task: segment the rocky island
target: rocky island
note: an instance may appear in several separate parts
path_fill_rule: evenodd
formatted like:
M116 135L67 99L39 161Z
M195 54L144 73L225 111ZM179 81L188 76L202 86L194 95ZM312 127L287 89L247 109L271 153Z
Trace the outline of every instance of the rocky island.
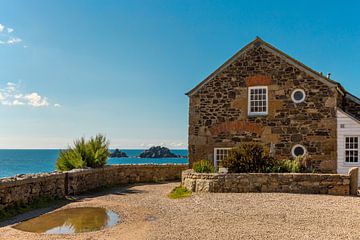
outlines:
M126 158L128 157L126 153L121 151L122 150L116 149L115 148L114 152L110 153L110 158L121 158L125 157Z
M169 148L159 146L155 146L145 151L138 156L141 158L183 158L186 156L183 156L177 155L171 152Z

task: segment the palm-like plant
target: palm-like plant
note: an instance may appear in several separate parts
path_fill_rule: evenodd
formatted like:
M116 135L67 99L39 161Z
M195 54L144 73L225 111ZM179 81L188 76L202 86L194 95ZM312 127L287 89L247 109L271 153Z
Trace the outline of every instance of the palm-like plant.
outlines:
M84 137L74 141L74 147L69 147L67 150L61 151L58 159L56 165L57 170L62 171L67 171L76 168L82 168L89 167L94 168L104 166L106 163L110 153L108 148L109 146L109 142L104 135L99 134L95 137L91 137L89 141L86 141Z

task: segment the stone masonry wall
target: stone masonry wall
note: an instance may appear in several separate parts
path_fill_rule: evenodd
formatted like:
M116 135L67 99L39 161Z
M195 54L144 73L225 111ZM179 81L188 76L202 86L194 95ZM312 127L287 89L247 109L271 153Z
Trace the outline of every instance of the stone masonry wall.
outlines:
M350 170L348 175L334 174L313 174L291 173L234 173L230 174L212 173L196 173L191 170L184 171L182 175L182 185L193 192L231 192L235 193L254 192L277 192L294 193L317 194L346 195L357 195L357 182L358 168L354 168Z
M188 165L112 165L104 168L85 170L78 170L68 173L68 194L73 195L96 188L107 186L126 184L130 183L153 182L180 180L182 171L188 168Z
M63 173L47 173L23 175L22 177L16 177L0 179L0 210L19 204L28 204L37 200L46 198L49 199L57 199L65 197L67 195L72 195L77 194L101 187L140 182L153 182L179 180L181 177L181 172L189 167L187 165L116 165L106 166L103 168L95 169L75 170Z
M214 148L229 147L231 148L245 142L255 141L274 146L275 156L281 159L291 158L291 150L294 145L301 144L306 147L310 161L317 170L324 173L336 173L337 146L336 137L336 109L338 93L336 89L300 70L265 48L260 44L255 44L252 48L247 50L232 63L190 96L189 111L189 160L191 164L197 160L206 159L213 162ZM268 115L253 117L248 115L248 86L267 86L269 102L268 107ZM306 98L304 102L295 104L291 98L292 91L299 88L306 92Z

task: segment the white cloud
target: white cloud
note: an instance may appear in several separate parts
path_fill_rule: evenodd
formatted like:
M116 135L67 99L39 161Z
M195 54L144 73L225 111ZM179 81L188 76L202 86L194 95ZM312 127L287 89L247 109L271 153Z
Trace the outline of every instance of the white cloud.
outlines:
M27 100L27 104L34 107L40 107L49 106L49 104L46 97L43 97L38 94L39 93L34 92L33 93L25 95L24 98L25 99Z
M46 107L50 106L50 104L47 97L42 96L38 93L36 92L26 93L22 93L20 84L17 84L12 82L8 82L4 88L0 88L0 105L12 106L16 106L27 105L33 107ZM56 103L58 104L54 104L54 107L60 107L60 104Z
M23 105L25 104L21 101L16 99L11 103L16 106L17 105Z
M22 42L22 39L17 36L16 36L13 34L15 30L14 29L14 28L9 27L5 26L2 24L0 24L0 34L1 32L0 39L0 45L14 45L18 44Z
M22 42L22 39L16 37L12 37L8 39L6 43L10 45Z

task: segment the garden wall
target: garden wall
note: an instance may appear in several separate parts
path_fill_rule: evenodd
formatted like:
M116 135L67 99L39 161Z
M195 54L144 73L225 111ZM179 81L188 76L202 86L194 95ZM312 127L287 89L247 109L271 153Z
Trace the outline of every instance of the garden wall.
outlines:
M63 198L67 195L72 195L88 191L97 188L122 184L146 182L154 182L178 180L180 179L182 171L188 168L188 165L116 165L106 166L102 168L94 169L73 170L65 173L48 173L21 175L14 177L0 179L0 210L13 206L21 204L26 205L40 199L50 199Z
M316 194L347 195L357 195L358 173L358 168L353 168L349 170L349 174L314 174L310 173L306 174L302 173L227 173L196 173L191 170L184 171L182 174L182 185L193 192L232 192L236 193L253 192L276 192L293 193Z

